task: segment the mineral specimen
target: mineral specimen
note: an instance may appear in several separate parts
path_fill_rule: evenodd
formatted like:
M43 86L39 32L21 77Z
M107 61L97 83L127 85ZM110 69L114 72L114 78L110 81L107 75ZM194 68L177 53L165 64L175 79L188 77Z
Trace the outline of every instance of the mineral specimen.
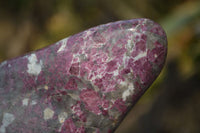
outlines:
M11 60L5 61L0 64L0 133L53 133L57 132L64 133L105 133L114 131L126 114L139 98L152 83L161 71L166 57L167 49L167 39L164 30L156 23L148 19L131 19L133 20L120 21L98 26L69 37L58 42L48 47Z

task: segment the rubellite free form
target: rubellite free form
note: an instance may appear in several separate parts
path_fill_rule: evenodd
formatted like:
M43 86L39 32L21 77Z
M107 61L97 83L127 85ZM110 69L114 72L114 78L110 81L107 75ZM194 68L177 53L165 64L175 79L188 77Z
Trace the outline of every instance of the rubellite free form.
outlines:
M152 83L156 78L160 72L164 64L167 52L167 39L164 30L156 23L148 19L131 19L133 20L119 21L95 27L64 39L48 47L11 60L5 61L0 64L0 132L3 133L91 133L109 133L114 131L126 114L139 98Z

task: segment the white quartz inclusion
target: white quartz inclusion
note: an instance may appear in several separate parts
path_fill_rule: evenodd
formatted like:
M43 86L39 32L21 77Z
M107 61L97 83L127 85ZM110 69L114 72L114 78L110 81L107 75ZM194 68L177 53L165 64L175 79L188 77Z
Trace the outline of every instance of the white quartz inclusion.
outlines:
M129 83L128 85L128 89L124 91L122 95L123 101L126 101L127 97L128 97L134 93L134 88L135 90L133 83Z
M66 47L68 38L62 40L61 39L62 43L60 47L57 52L58 53L64 51L65 47Z
M28 98L24 98L22 101L23 106L27 106L28 104L29 99Z
M44 111L44 119L47 120L52 118L54 114L54 111L52 109L48 108L47 107Z
M63 123L68 116L69 115L65 112L63 112L59 114L58 117L60 123Z
M134 58L135 61L143 57L147 56L147 52L145 51L146 52L141 52L135 57Z
M28 61L28 66L27 64L28 70L26 71L30 74L35 75L37 76L41 71L43 62L40 60L39 63L35 54L31 54L31 55L27 57Z
M15 119L14 115L10 113L4 113L1 127L0 128L0 133L6 133L6 127L8 127Z

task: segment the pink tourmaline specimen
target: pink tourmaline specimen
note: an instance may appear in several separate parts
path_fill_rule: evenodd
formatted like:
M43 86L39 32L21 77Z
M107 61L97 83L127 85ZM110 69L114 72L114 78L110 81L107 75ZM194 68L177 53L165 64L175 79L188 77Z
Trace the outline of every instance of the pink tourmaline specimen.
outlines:
M134 20L120 21L98 26L69 37L41 50L33 52L24 56L14 59L2 62L0 65L0 133L53 133L57 132L64 133L105 133L114 131L124 117L127 112L134 104L144 92L152 83L161 71L167 54L167 40L166 35L160 25L148 19L132 19Z

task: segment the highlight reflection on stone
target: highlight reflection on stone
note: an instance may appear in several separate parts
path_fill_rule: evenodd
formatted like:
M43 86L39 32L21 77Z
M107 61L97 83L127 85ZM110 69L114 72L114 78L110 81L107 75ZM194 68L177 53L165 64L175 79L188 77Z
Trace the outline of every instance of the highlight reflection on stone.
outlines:
M158 24L148 19L131 19L133 20L120 21L98 26L69 37L41 50L33 52L24 56L14 59L2 62L0 66L0 133L48 133L52 132L69 133L90 133L94 132L99 133L113 132L124 117L126 113L135 103L144 92L152 83L161 71L167 54L167 39L164 31Z

